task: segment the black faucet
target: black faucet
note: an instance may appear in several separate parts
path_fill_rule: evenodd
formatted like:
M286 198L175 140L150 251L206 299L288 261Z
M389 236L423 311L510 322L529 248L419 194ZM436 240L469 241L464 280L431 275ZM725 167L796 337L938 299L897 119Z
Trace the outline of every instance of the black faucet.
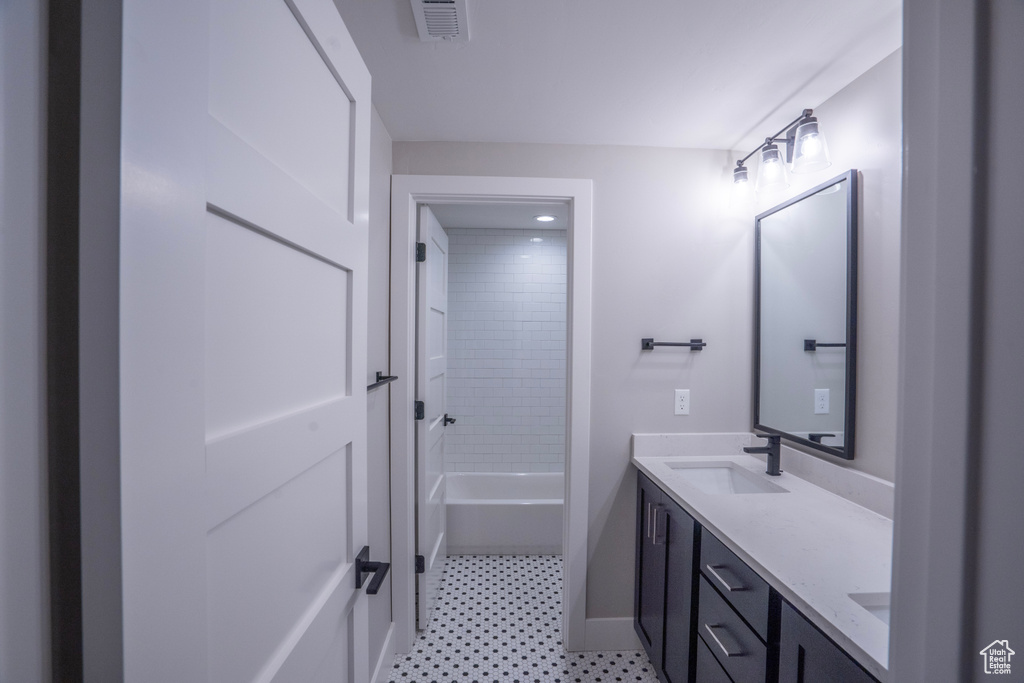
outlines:
M767 439L767 445L758 447L744 447L743 451L747 453L763 453L767 454L767 468L766 473L771 476L779 476L782 471L780 468L780 457L781 435L755 435Z

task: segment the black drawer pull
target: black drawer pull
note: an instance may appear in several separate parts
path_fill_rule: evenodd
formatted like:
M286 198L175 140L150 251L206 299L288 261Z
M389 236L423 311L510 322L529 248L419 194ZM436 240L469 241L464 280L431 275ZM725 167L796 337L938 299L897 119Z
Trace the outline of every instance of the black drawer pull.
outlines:
M652 533L652 545L660 545L664 543L663 535L659 535L658 515L659 509L664 507L661 505L657 504L653 506L653 519L652 524L653 528ZM662 539L661 543L658 539Z
M716 633L714 629L720 629L726 634L729 632L722 626L717 624L711 625L705 623L704 626L706 630L714 642L721 650L726 657L739 657L744 655L744 651L740 650L731 651L723 642Z
M746 590L742 584L732 585L721 576L716 570L729 569L723 565L715 565L707 564L706 568L711 575L729 592Z

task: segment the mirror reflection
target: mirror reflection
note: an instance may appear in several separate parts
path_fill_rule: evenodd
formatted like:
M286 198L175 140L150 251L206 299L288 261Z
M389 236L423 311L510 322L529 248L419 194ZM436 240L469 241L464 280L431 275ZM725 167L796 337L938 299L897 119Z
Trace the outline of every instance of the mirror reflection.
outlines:
M756 318L755 429L783 435L787 439L849 459L853 459L856 282L855 171L851 171L756 217Z

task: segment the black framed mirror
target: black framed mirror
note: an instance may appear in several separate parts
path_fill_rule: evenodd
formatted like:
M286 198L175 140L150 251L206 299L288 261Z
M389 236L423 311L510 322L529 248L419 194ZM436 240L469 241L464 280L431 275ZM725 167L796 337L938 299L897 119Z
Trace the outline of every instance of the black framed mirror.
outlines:
M858 171L851 170L755 217L755 252L754 429L781 435L784 439L846 459L854 459L856 391Z

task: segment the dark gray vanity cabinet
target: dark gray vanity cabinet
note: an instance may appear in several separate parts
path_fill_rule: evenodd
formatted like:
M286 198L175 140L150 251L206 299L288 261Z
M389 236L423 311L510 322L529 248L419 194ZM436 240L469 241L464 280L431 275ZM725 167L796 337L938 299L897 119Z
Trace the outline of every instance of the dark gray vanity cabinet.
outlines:
M780 670L779 683L801 683L809 681L824 683L877 683L876 679L866 672L839 647L787 603L782 604L782 624L780 644Z
M694 520L644 475L639 473L637 495L637 524L635 600L634 627L661 680L667 683L690 683L693 679L695 634L693 628L696 612L694 603L697 526Z
M635 629L662 683L878 683L867 672L783 599L766 581L710 532L706 530L645 475L638 472L634 620Z

